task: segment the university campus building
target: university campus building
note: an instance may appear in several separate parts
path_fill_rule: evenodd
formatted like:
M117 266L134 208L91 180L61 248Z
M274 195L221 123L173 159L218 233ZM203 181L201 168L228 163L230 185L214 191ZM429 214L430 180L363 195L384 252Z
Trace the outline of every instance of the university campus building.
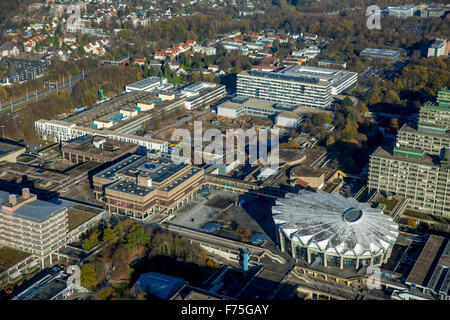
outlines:
M368 188L397 194L408 199L407 207L428 213L439 215L450 215L450 91L447 87L439 91L437 103L428 102L421 107L418 124L414 127L405 124L398 132L396 146L391 150L380 147L371 155L369 165Z
M204 170L189 164L182 163L178 164L174 163L169 155L164 155L153 157L132 155L93 176L94 193L97 199L105 202L108 212L125 215L132 218L145 219L150 215L157 212L165 212L170 213L183 205L202 187L204 180Z
M330 108L332 101L332 95L337 95L354 85L357 80L357 73L341 70L311 67L307 66L294 65L278 71L266 72L258 70L244 71L237 75L236 92L237 96L244 96L257 99L285 104L291 104L326 109Z

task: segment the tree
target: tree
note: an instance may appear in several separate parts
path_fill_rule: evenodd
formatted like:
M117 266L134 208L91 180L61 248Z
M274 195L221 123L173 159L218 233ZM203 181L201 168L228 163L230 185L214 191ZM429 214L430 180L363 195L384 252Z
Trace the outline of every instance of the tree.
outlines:
M103 241L109 241L115 243L117 242L117 236L113 229L111 228L106 228L103 233Z
M333 135L329 135L326 141L326 145L327 147L332 146L335 144L335 137L334 139Z
M406 220L406 225L413 229L417 229L417 225L416 221L412 218L411 217L407 217Z
M96 272L94 267L91 263L87 263L82 266L82 267L80 271L81 277L81 285L86 288L92 291L95 287L96 277Z
M341 105L344 107L349 107L353 106L353 101L348 97L346 97L342 100Z
M135 231L131 232L128 236L128 246L132 247L136 246L140 246L148 244L150 240L143 227L138 227Z
M8 97L8 94L6 90L2 87L0 87L0 101L3 100L5 100L6 101Z
M130 38L131 36L131 32L129 30L125 29L124 29L119 32L119 36L123 39L127 39L126 40Z
M99 244L99 242L97 232L92 232L89 237L83 241L82 248L87 251L89 251Z
M168 63L165 63L164 65L164 69L163 73L164 77L169 78L171 77L171 71L170 67Z

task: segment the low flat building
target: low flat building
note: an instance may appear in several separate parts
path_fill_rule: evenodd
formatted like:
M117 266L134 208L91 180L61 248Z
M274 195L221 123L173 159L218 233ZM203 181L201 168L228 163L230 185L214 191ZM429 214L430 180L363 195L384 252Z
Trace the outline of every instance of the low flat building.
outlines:
M366 48L359 53L360 57L364 57L373 59L377 59L388 60L394 62L400 59L400 51L396 50L380 49L370 48Z
M67 141L87 135L104 137L113 140L121 141L138 145L150 150L159 150L163 152L168 152L168 142L156 139L152 139L125 133L122 133L110 130L102 130L82 127L66 121L52 120L46 120L42 119L35 121L35 128L39 136L46 140L57 142L63 141Z
M389 15L404 19L407 18L414 16L414 15L416 11L417 10L415 5L414 5L406 4L408 5L404 5L396 7L388 7L388 13Z
M325 60L321 60L317 63L319 67L337 69L346 69L347 64L345 63L347 62L340 62Z
M289 105L250 98L239 96L231 99L217 106L217 115L232 118L236 118L242 115L254 116L267 118L274 121L276 125L282 127L295 128L301 124L305 119L307 114L314 112L314 113L319 111L319 109L295 105Z
M150 77L139 81L132 84L127 85L125 88L126 92L139 91L151 92L155 92L161 90L166 90L172 87L173 87L173 85L168 83L168 81L166 78L154 77Z
M182 288L188 284L188 282L180 278L175 277L163 274L156 272L150 272L148 273L142 274L132 288L133 292L137 292L141 291L160 299L169 300L173 297L175 297Z
M165 155L153 158L136 155L132 155L93 176L94 193L97 199L105 202L107 208L110 213L119 214L139 219L145 219L153 213L166 211L170 213L183 205L202 187L204 180L204 170L185 163L175 164L169 155Z
M62 145L61 152L64 160L74 164L79 164L88 161L93 161L101 163L113 162L127 155L134 153L138 150L138 145L109 139L100 137L84 136Z
M444 300L450 300L450 243L449 238L434 235L430 235L425 246L422 250L419 257L415 263L405 282L408 285L414 288L422 289L422 293L430 295L437 299Z
M11 162L16 162L17 158L18 157L25 152L26 148L17 144L4 142L0 142L0 162L4 161Z

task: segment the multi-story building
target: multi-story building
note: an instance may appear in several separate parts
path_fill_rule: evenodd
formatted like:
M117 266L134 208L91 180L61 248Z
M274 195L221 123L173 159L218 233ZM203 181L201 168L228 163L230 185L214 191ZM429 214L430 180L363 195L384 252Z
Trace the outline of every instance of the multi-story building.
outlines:
M84 136L61 146L61 152L64 160L73 164L77 164L89 161L95 161L99 163L113 162L125 156L136 152L138 148L138 145L108 139L100 137Z
M446 88L442 88L438 93L437 102L426 102L421 108L419 114L418 123L413 127L407 124L403 125L398 132L396 145L398 146L422 150L433 155L439 155L442 148L450 146L450 89Z
M33 254L44 264L44 260L49 256L51 264L51 255L62 246L66 243L66 238L68 230L67 206L38 200L36 195L31 194L27 188L24 188L21 196L0 191L0 195L2 202L0 217L0 244L9 247Z
M35 122L35 128L39 136L46 140L55 141L53 142L67 141L87 135L104 137L112 140L116 140L139 145L149 150L159 150L163 152L168 152L168 142L160 140L123 133L110 130L102 130L82 127L75 124L64 121L54 120L44 120L42 119Z
M430 46L428 49L427 57L436 56L434 57L445 56L447 55L447 40L445 39L436 39Z
M146 219L150 214L158 212L172 212L184 204L202 187L204 180L204 170L185 163L175 164L170 156L148 157L136 155L131 155L125 159L93 176L94 193L97 199L104 201L109 212L128 216L133 218Z
M2 64L11 69L5 74L1 80L1 83L6 84L17 82L24 82L29 80L33 80L42 75L46 72L47 66L44 61L38 60L34 60L16 59L4 58Z
M198 107L206 105L216 100L223 98L226 94L225 86L213 83L207 82L198 82L193 84L188 85L180 89L180 93L185 99L185 108L190 110Z
M401 147L395 147L392 153L380 146L370 157L369 167L368 184L369 189L376 189L381 191L394 193L408 199L408 207L412 209L438 215L445 215L450 216L450 148L443 148L439 156L429 155L422 150L412 149Z
M248 71L244 71L238 74L237 79L237 95L268 101L286 104L294 104L302 106L307 106L324 109L330 108L332 100L332 95L336 95L347 89L355 84L357 80L357 73L347 71L294 65L279 71L269 72L265 72L257 70Z
M416 128L412 127L405 123L398 131L396 145L412 149L417 149L422 150L429 154L434 155L439 155L442 148L450 146L450 132L446 132L444 128L422 125L420 125Z

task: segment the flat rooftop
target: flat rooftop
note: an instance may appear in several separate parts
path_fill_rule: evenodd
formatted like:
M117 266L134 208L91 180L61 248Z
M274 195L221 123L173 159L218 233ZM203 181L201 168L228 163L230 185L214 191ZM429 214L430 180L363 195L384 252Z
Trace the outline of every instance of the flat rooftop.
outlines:
M445 294L449 294L450 286L450 245L449 238L440 237L440 236L431 235L427 242L407 279L406 282L429 288L437 292L444 292Z
M394 155L383 147L378 147L372 155L372 156L386 158L400 161L421 164L432 166L436 166L438 163L438 157L427 155L429 154L424 154L424 156L420 159L408 158Z
M101 138L90 136L84 136L77 138L62 146L62 152L67 151L75 151L87 153L100 157L101 156L107 158L114 158L126 153L130 152L131 153L137 151L137 145L116 140L105 138ZM94 142L98 142L100 141L104 141L99 148L94 147Z
M24 204L13 212L13 215L21 218L35 222L40 223L63 210L68 207L67 202L62 202L58 203L46 201L38 200L37 200ZM8 197L10 193L8 193L0 190L0 199L2 199L2 204L5 203L4 199ZM20 197L17 195L18 199Z
M386 49L366 48L360 52L360 54L367 55L381 56L390 57L394 57L400 54L400 51L387 49Z
M25 148L25 147L19 145L9 144L11 143L0 142L0 157Z
M147 78L131 84L126 86L129 88L138 89L143 89L149 86L162 83L162 82L167 79L161 77L157 77L153 76L154 77L149 77Z
M15 249L7 247L0 247L0 273L1 273L18 263L31 255L30 253L25 252Z
M138 185L134 182L130 181L126 181L118 180L118 181L106 187L106 189L120 192L138 196L144 196L156 189L151 187L146 187Z

